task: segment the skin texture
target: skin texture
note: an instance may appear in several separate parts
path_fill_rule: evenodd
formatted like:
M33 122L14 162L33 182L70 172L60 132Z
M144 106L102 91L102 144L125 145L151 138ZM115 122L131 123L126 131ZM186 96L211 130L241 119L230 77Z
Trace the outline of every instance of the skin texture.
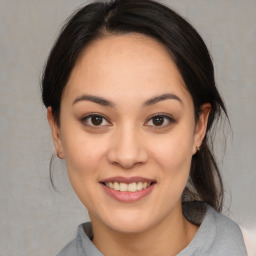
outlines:
M184 84L182 77L167 51L162 45L152 39L142 35L135 34L107 36L91 43L85 50L73 70L70 78L63 92L61 103L60 126L55 125L50 106L48 110L48 119L51 127L56 153L61 152L60 157L65 158L70 180L74 190L81 201L87 208L92 221L94 232L94 244L105 255L175 255L189 244L198 228L187 221L182 215L181 202L181 196L188 179L192 157L197 151L205 135L208 115L210 111L210 104L202 105L200 119L195 123L193 101ZM154 180L156 184L150 194L136 202L121 202L114 199L107 194L102 187L101 180L115 176L130 177L137 176ZM83 95L90 95L103 98L111 102L113 106L102 105L88 100L80 100L74 103L76 99ZM147 100L167 93L174 95L180 99L164 99L150 105L144 105ZM92 118L84 118L93 113L97 113L105 117L100 125L95 127L91 122ZM151 115L160 114L170 116L173 120L164 117L163 125L155 126Z

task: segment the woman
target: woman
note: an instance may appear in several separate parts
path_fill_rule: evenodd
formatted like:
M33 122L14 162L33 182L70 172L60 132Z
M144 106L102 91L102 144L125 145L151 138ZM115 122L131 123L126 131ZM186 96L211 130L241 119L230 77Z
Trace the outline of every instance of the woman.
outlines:
M91 222L79 225L76 239L70 242L58 255L119 255L247 255L239 226L220 214L223 201L223 186L217 165L209 147L210 133L213 124L222 113L226 114L225 106L215 86L213 66L206 46L194 28L173 11L156 2L150 1L117 0L108 2L97 2L87 5L72 16L63 29L49 56L42 81L42 97L47 110L47 114L57 155L61 159L65 159L71 184L78 197L88 210Z

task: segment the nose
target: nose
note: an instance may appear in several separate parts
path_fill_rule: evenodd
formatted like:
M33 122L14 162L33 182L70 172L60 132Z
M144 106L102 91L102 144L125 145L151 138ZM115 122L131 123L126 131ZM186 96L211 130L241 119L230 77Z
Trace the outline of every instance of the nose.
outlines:
M143 140L139 135L133 127L129 129L121 129L116 133L112 136L114 137L111 143L110 147L108 151L107 156L108 161L112 164L118 165L126 169L130 169L136 165L146 163L148 160L148 153L144 145Z

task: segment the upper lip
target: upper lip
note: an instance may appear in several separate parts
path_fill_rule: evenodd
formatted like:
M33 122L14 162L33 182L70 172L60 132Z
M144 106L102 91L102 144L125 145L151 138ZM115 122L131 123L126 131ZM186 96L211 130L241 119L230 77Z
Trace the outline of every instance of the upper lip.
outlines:
M132 177L128 177L116 176L117 177L112 177L104 179L99 182L103 183L112 182L124 183L128 184L133 183L144 182L153 183L157 181L150 179L142 177L136 176Z

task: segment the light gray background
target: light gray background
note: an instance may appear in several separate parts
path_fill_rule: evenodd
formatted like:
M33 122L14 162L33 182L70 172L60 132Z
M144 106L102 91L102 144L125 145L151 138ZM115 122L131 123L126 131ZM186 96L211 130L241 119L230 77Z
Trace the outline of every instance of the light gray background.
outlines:
M55 160L59 187L62 193L56 193L51 187L48 173L50 156L54 152L50 132L46 118L46 111L41 103L40 98L39 82L45 60L63 22L76 8L84 2L79 0L22 0L0 0L0 143L1 147L0 156L0 203L1 207L0 218L0 247L2 256L55 255L70 239L74 238L78 224L88 219L86 210L81 204L73 193L65 175L65 166L61 163ZM226 186L226 207L231 209L225 212L242 227L247 242L252 254L256 233L256 191L255 152L256 138L255 134L256 120L256 79L255 75L256 61L256 0L171 0L166 2L190 21L197 29L205 40L212 54L216 70L216 76L218 85L228 108L233 129L233 139L228 135L228 144L225 157L222 157L222 146L217 149ZM223 144L220 136L219 145Z

